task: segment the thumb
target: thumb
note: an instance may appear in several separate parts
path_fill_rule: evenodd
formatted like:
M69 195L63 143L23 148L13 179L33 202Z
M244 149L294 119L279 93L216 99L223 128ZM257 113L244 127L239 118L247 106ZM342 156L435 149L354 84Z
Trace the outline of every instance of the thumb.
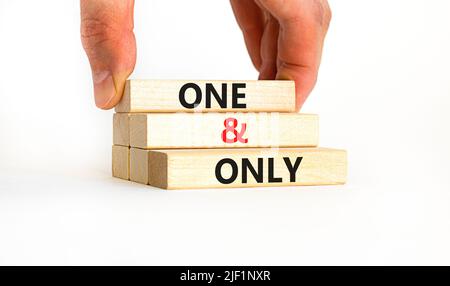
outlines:
M135 37L133 31L133 14L134 0L98 0L94 1L84 0L80 0L81 20L81 37L82 43L90 62L94 87L95 102L98 108L109 109L115 106L121 99L126 80L133 70L136 62L136 46Z
M295 81L297 98L296 105L298 111L314 87L316 82L321 59L322 52L324 41L329 25L331 18L331 12L327 0L291 0L287 1L271 0L259 0L259 3L266 9L279 21L280 29L278 40L277 79L289 79Z

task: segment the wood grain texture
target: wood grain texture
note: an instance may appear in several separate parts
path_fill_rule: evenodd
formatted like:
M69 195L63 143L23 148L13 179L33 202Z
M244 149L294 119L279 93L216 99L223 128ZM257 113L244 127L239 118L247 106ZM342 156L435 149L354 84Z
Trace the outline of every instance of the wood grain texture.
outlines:
M130 144L130 135L129 118L129 114L123 113L115 113L113 116L113 145L129 146Z
M130 148L125 146L112 145L112 175L115 177L127 180L129 180L130 176L130 170L129 166L130 158Z
M232 111L237 112L291 112L295 111L296 98L295 95L295 83L292 81L270 80L194 80L141 80L133 79L127 81L125 87L122 99L115 109L118 112L198 112L204 111L213 112L228 112ZM202 98L199 104L193 109L188 109L181 104L179 98L180 90L185 83L195 83L201 90ZM226 108L222 108L212 96L210 109L206 105L206 84L211 84L219 94L222 95L222 84L226 84L226 96L227 104ZM246 103L246 109L233 108L232 104L232 84L245 84L245 88L238 89L245 94L245 98L239 99L239 102ZM189 102L195 102L195 92L193 88L186 91L186 98L190 100Z
M146 150L130 148L131 158L131 180L165 189L220 188L269 186L329 185L334 184L342 184L346 183L347 167L347 155L345 150L322 148L285 148L273 149L269 148L221 149L186 149ZM229 163L222 163L227 159ZM220 176L216 175L218 169ZM235 162L234 166L229 162ZM227 182L221 182L224 178ZM251 167L256 175L252 173Z
M148 152L149 151L135 148L130 148L130 180L136 182L144 184L148 184L149 164L149 159Z
M223 148L246 147L313 147L318 145L319 135L318 116L313 114L283 113L183 113L164 114L149 113L145 114L130 114L130 146L145 149L184 148ZM225 130L224 121L229 117L237 119L237 128L239 133L242 129L242 124L246 123L246 129L242 136L244 139L248 139L247 143L240 142L224 143L221 133ZM227 138L231 139L236 136L232 132L227 132Z

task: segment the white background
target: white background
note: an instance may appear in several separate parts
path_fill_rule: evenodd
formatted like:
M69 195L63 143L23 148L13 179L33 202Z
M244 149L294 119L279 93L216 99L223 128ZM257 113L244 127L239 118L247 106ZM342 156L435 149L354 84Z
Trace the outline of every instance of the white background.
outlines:
M111 178L112 111L106 112L94 108L89 66L79 41L79 1L0 1L0 264L68 264L72 265L125 264L131 265L178 264L232 264L285 265L450 264L450 30L450 1L364 0L330 1L333 17L325 48L319 82L302 111L320 114L322 146L348 149L349 154L349 177L346 186L167 191ZM138 42L138 60L133 78L252 79L256 77L228 2L204 0L186 1L141 1L136 2L135 29Z

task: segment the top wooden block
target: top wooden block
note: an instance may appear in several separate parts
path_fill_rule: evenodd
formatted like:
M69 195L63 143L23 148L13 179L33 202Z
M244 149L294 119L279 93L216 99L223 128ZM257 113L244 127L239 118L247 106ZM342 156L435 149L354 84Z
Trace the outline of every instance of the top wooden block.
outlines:
M268 80L197 80L127 80L122 100L115 108L116 112L231 112L294 112L296 107L295 86L294 81Z

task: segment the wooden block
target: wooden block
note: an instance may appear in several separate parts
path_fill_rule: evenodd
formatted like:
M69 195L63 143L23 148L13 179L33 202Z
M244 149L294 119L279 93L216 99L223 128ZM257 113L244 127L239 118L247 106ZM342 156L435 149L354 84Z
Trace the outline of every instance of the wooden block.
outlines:
M131 148L130 167L131 180L165 189L218 188L267 186L314 185L342 184L346 183L347 163L347 155L345 150L321 148L281 148L277 149L265 148L230 149L182 149L146 150Z
M112 145L112 175L115 177L127 180L129 180L130 176L130 166L129 168L130 160L130 148L125 146Z
M310 147L317 146L319 137L318 116L311 114L285 113L173 113L162 114L152 113L145 114L130 114L130 146L146 149L183 148L218 148L241 147ZM236 120L236 135L232 130L226 131L226 126L233 126L233 119ZM222 138L225 132L227 138Z
M130 144L130 140L129 119L129 114L123 113L115 113L113 116L113 144L116 145L129 146Z
M198 112L204 111L213 112L228 112L232 111L237 112L247 111L252 112L291 112L295 111L296 100L295 91L295 84L293 81L269 80L236 80L234 81L226 80L129 80L126 83L123 96L121 101L116 107L116 112Z
M130 180L136 182L144 184L148 184L149 162L148 150L146 150L135 148L130 148Z

